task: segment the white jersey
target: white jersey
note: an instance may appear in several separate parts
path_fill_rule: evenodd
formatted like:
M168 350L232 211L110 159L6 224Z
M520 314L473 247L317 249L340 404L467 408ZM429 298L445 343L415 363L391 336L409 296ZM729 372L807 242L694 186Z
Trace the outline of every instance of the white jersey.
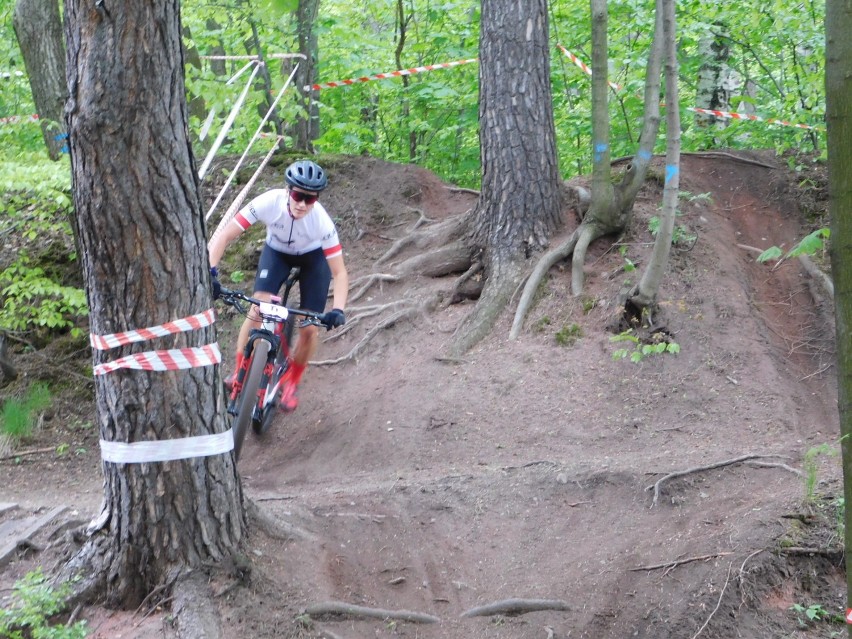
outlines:
M244 230L256 222L262 222L267 228L266 243L275 250L289 255L299 255L322 248L327 259L340 255L342 251L336 228L331 218L322 205L318 201L304 218L296 220L289 214L289 191L285 189L272 189L255 198L244 208L237 213L234 219Z

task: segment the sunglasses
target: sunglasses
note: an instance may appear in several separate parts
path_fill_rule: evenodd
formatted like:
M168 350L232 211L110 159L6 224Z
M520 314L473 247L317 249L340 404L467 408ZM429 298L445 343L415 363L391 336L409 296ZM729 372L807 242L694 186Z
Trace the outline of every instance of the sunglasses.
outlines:
M290 197L296 202L303 202L308 205L314 204L318 199L318 195L314 194L308 194L293 190L290 190Z

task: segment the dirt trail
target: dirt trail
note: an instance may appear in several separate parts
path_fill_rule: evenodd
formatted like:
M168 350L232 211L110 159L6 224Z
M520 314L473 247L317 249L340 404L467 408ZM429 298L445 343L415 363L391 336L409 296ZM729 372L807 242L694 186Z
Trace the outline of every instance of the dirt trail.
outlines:
M804 522L802 463L813 448L836 441L838 430L830 305L795 260L776 269L755 263L752 248L789 245L804 234L801 216L786 172L727 157L683 157L679 225L691 239L675 247L662 295L667 328L681 348L680 354L646 357L639 365L611 358L617 346L603 329L620 286L637 273L624 272L625 257L642 267L652 245L648 225L661 199L653 186L641 194L624 256L607 241L591 247L585 298L571 297L569 268L554 268L519 340L508 341L509 313L491 338L454 364L437 359L468 307L461 304L384 332L356 362L309 369L298 413L278 419L266 438L247 442L241 466L247 496L294 532L285 542L254 531L249 539L254 570L250 585L220 598L228 636L276 637L561 638L665 638L702 637L828 636L829 625L800 624L789 606L817 603L833 611L842 609L843 574L831 555L799 556L783 550L818 543ZM425 171L365 159L339 165L325 206L342 217L347 262L354 277L373 271L373 261L417 218L414 206L433 220L472 206L475 196L450 192ZM307 620L298 613L307 606L331 600L386 610L409 610L440 617L438 624L332 616ZM569 609L462 619L473 607L514 598L563 602ZM840 495L838 458L812 454L822 496L811 510L829 514L832 493ZM450 283L415 278L371 291L370 304L421 294ZM669 473L737 459L750 453L758 458L665 481L656 507L649 487ZM323 358L344 355L363 334L365 329L322 345ZM35 462L28 469L0 467L19 500L27 497L17 473L40 468ZM357 185L367 176L384 201L359 201ZM575 324L581 336L572 346L558 346L555 333ZM777 165L769 154L754 154L751 159Z

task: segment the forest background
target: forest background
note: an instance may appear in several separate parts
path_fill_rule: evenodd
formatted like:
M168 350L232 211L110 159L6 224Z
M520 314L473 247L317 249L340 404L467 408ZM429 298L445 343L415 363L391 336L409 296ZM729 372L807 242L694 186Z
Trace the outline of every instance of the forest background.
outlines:
M821 127L824 109L822 7L813 4L742 11L698 3L681 7L679 41L684 150L772 148L788 158L792 168L825 158ZM323 88L311 108L317 108L321 132L312 145L321 154L367 155L427 167L448 182L473 189L480 185L476 64L469 62L461 66L336 88ZM257 79L221 153L235 155L245 150L258 119L293 68L293 61L273 62L275 53L295 50L296 37L288 12L296 8L279 4L207 9L190 6L183 8L193 143L198 160L210 151L216 128L233 105L246 74L235 82L227 82L244 68L244 61L221 63L201 57L216 52L258 54L270 60L271 75ZM466 5L418 6L402 4L343 6L325 3L314 24L319 40L318 82L365 76L395 69L472 59L477 47L478 6ZM67 162L45 162L40 130L29 122L33 113L27 76L8 30L1 39L9 48L9 71L3 70L2 113L18 119L4 122L0 134L3 139L4 232L20 231L35 236L71 235L63 220L71 212ZM563 178L586 174L591 169L591 126L587 74L564 53L572 50L583 60L590 61L589 22L585 5L551 5L552 75L559 158ZM55 276L40 257L23 252L0 273L4 301L0 329L26 336L34 346L63 332L81 342L85 300L78 286ZM654 24L650 5L610 5L611 137L614 157L632 154L641 122L645 58ZM289 123L304 115L296 90L289 92L275 117ZM740 121L738 117L706 118L692 107L732 110L754 120ZM707 70L715 80L712 103L705 102ZM75 262L73 243L65 242L66 263ZM63 242L50 245L52 260ZM258 148L272 143L261 139Z

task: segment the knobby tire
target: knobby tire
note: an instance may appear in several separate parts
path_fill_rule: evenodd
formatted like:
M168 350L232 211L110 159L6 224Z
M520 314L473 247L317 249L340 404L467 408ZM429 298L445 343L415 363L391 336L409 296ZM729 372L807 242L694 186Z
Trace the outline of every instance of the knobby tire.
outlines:
M268 431L278 412L278 405L282 388L279 386L273 397L270 392L278 383L285 373L287 355L293 342L293 337L295 322L292 316L287 319L282 337L286 342L286 349L283 343L277 352L273 372L268 382L266 405L261 412L260 420L252 420L252 428L256 435L263 435Z
M253 412L257 402L257 395L262 375L266 364L267 356L271 346L266 339L257 339L254 343L251 355L252 359L248 373L241 392L239 409L234 424L234 448L235 460L239 459L241 450L249 425L252 421Z

